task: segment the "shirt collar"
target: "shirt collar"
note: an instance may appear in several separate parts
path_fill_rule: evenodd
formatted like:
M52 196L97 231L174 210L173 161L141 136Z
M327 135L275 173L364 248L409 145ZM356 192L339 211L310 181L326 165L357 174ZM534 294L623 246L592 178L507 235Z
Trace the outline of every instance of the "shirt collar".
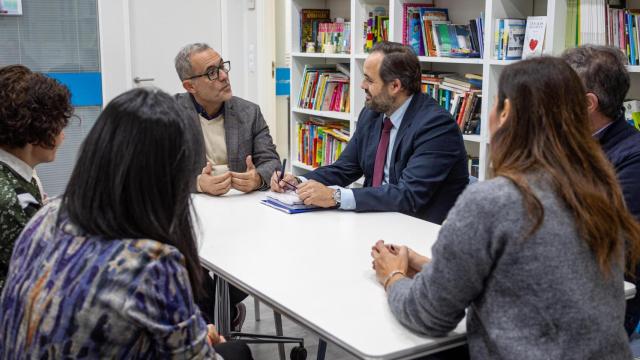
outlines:
M225 109L224 103L223 103L218 112L212 115L209 115L203 107L196 101L195 97L191 94L189 94L190 97L193 103L197 113L203 117L208 120L212 120L217 118L222 115L224 115L224 107Z
M34 169L22 160L10 153L1 148L0 149L0 161L4 163L8 166L19 175L27 181L31 182L33 175Z
M404 103L389 116L394 128L399 128L405 113L408 108L411 101L413 97L413 95L411 95Z
M596 132L592 134L592 138L593 137L596 139L600 139L602 136L604 131L610 127L614 122L610 122L610 123L596 131Z

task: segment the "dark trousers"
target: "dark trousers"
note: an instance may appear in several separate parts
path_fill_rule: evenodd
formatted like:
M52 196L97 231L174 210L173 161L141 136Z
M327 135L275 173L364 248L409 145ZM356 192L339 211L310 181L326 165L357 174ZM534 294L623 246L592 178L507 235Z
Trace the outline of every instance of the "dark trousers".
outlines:
M214 346L215 351L219 354L226 360L253 360L251 352L247 344L241 341L236 340L234 341L228 341L225 343L219 344Z
M197 303L205 320L213 325L215 317L215 299L216 281L209 276L209 272L203 268L203 278L202 282L203 294L202 298ZM229 284L230 315L230 320L233 321L237 314L236 305L244 300L248 295L237 288Z

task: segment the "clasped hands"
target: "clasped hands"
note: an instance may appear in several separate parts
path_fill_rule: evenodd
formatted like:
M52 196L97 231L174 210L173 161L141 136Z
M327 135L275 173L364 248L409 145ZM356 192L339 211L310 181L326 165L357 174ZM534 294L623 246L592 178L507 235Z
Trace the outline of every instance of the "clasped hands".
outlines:
M401 246L390 244L385 244L383 240L378 240L371 250L372 262L372 266L376 273L377 280L387 289L393 283L403 277L413 278L417 273L421 271L423 266L430 261L430 259L417 253L411 249L405 246Z
M325 208L336 207L336 202L333 196L336 190L328 187L314 180L311 180L300 183L291 173L285 173L281 181L279 181L280 175L280 171L275 171L271 177L270 186L272 191L281 193L287 190L294 190L293 185L297 188L295 191L299 198L303 201L305 205L311 205Z
M198 176L197 180L199 188L202 192L217 196L226 194L232 188L247 193L259 188L262 183L261 177L257 171L255 166L252 161L252 155L246 156L247 171L242 173L229 171L219 175L212 175L212 164L208 161L206 166L202 169L202 173Z

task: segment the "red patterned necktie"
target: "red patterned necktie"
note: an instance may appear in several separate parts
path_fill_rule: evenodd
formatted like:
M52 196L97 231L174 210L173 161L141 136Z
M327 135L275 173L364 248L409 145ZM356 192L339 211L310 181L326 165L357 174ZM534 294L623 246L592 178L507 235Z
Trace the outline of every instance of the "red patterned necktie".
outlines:
M383 124L382 132L376 153L372 183L372 186L375 187L381 186L383 180L384 174L384 169L386 157L390 139L390 132L393 126L393 125L389 117L385 117Z

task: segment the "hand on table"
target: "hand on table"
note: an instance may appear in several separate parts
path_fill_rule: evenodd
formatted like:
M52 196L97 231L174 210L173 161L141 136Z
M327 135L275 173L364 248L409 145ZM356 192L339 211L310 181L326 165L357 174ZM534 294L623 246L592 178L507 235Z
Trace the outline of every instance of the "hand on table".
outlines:
M304 201L304 205L312 205L320 207L327 208L336 206L336 202L333 197L333 195L336 190L328 187L314 180L309 180L297 186L297 193L299 198Z
M201 175L198 176L197 180L199 188L202 192L217 196L226 194L231 188L232 180L231 172L227 172L217 176L212 174L212 165L209 161L203 169Z
M270 181L270 185L271 191L282 193L288 190L295 190L290 186L295 184L295 186L299 185L299 184L295 176L289 173L285 173L283 179L280 181L278 181L281 171L274 171Z
M226 340L223 336L219 335L214 325L212 324L208 324L207 326L208 330L207 339L210 345L215 345L223 343L227 342L226 341Z
M252 156L250 155L246 157L247 171L242 173L234 172L230 172L231 176L231 187L243 192L248 193L255 190L259 188L262 183L262 179L257 171L255 166L252 161Z
M408 255L408 267L406 275L410 278L413 278L417 273L421 271L423 266L431 260L428 257L420 255L412 249L407 247ZM385 244L385 246L393 255L398 255L400 248L400 246L392 244Z
M386 288L391 284L396 281L404 274L406 275L409 268L409 252L406 246L397 247L397 253L392 253L385 245L383 240L378 240L372 248L371 255L373 259L373 267L376 272L376 276L379 282ZM388 277L395 271L399 271L403 274L397 273L390 278Z

